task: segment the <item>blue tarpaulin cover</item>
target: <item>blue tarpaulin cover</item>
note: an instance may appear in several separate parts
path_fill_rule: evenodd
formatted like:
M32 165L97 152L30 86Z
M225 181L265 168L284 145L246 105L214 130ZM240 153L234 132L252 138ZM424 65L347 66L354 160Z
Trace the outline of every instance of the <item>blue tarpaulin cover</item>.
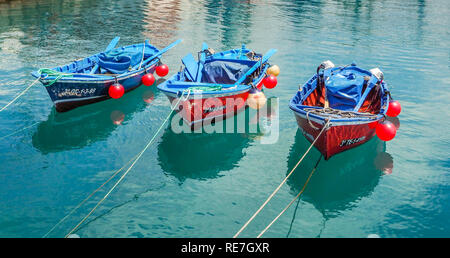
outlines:
M351 111L357 104L361 98L364 79L363 75L351 72L352 71L344 71L344 72L333 75L325 82L326 87L327 91L327 97L331 108L339 109L340 110Z
M130 49L123 49L117 48L119 49L114 49L110 51L99 54L99 61L98 63L100 67L114 74L121 74L127 72L129 67L132 67L140 63L142 59L142 48ZM149 57L153 55L153 50L152 52L150 48L148 53L147 50L144 55L144 60Z
M229 84L233 84L243 75L248 71L251 65L242 63L225 61L215 61L213 62L205 63L204 68L202 72L202 82L207 83Z

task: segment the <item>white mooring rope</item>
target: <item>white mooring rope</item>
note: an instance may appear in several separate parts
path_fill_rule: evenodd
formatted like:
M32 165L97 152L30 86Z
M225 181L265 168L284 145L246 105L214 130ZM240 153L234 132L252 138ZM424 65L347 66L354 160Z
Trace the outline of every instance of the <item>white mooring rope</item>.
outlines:
M28 126L22 128L7 135L3 136L0 137L0 141L1 140L10 136L14 135L18 133L34 126L39 123L41 122L39 121L37 122L36 122Z
M290 203L273 219L263 231L261 231L257 238L260 238L273 224L285 211L294 203L297 198L299 198L306 188L312 176L317 168L318 165L320 160L321 160L322 155L321 155L315 166L310 173L301 190L300 191Z
M42 238L46 238L54 229L64 221L79 208L86 202L97 192L105 185L110 181L120 172L132 161L139 155L135 155L132 159L129 160L126 164L116 171L101 185L88 196L74 208L49 230Z
M328 127L330 122L329 118L326 123L324 125L322 129L319 133L315 139L311 144L307 150L294 167L288 174L280 184L260 207L251 217L241 228L233 237L233 238L237 238L241 233L249 224L260 212L267 204L280 189L302 161L309 152L321 135Z
M176 104L172 107L170 112L155 134L154 135L141 152L137 154L137 156L135 160L114 185L106 194L95 206L70 232L66 234L65 238L66 238L78 229L81 224L96 210L99 206L111 193L120 183L134 166L141 157L143 154L153 142L154 140L168 120L175 109L178 105L182 99L182 95L178 100ZM184 96L184 92L183 90L183 94ZM130 161L133 160L132 158Z
M0 109L0 113L1 112L13 103L21 96L29 90L34 84L38 82L40 78L38 78L30 84L27 88L20 93L11 101L3 107Z

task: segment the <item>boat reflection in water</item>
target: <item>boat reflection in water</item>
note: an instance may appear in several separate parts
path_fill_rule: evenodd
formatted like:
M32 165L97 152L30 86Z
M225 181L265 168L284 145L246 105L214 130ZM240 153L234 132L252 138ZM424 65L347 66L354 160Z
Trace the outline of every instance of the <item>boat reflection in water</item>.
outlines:
M142 111L148 106L158 93L154 86L150 87L141 86L125 95L119 99L113 99L82 107L63 113L57 113L54 107L46 120L40 123L32 137L32 143L34 147L44 154L82 148L96 142L107 139L114 130L120 125L132 119L134 114Z
M221 172L231 170L236 167L239 162L245 155L245 150L252 142L260 140L264 135L263 130L267 133L267 121L276 116L275 108L271 107L271 99L268 99L267 105L271 112L267 115L256 118L256 110L247 109L238 115L223 121L216 123L223 128L223 133L196 133L186 129L186 133L177 133L169 126L165 131L158 146L158 160L161 167L166 173L175 177L182 183L188 178L200 180L212 179L219 177ZM235 126L235 133L226 133L226 124L232 120ZM241 132L236 129L240 121L244 121L246 127ZM256 127L256 129L250 128L252 126Z
M175 177L182 183L186 178L201 179L215 178L219 176L219 172L233 169L241 159L245 155L243 151L249 144L249 139L244 137L239 133L214 133L210 134L204 133L199 134L193 133L174 133L171 128L167 128L164 133L158 148L158 160L161 167L165 172Z
M327 161L321 160L317 169L308 184L302 195L301 200L312 204L316 209L322 213L325 221L331 218L339 216L340 213L355 206L359 200L371 194L377 185L382 175L392 173L393 165L393 160L391 155L385 152L386 143L374 137L369 142L337 155ZM299 193L320 156L316 151L310 153L309 159L304 160L287 182L294 196ZM290 151L288 162L288 172L293 168L310 144L304 137L301 131L298 130L295 137L295 142Z

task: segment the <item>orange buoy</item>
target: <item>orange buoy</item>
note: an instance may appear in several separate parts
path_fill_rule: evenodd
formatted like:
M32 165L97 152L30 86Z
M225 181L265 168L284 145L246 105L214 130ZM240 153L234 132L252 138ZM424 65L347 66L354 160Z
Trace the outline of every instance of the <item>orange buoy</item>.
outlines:
M269 75L271 75L278 76L280 72L280 68L276 65L273 65L268 68L266 73Z

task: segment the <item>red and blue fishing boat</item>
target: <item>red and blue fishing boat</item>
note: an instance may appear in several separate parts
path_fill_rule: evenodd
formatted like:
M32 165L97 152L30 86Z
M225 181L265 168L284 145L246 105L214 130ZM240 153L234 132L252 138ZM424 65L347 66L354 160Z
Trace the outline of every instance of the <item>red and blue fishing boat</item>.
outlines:
M384 76L380 69L376 68L369 70L365 70L353 64L341 67L335 67L331 61L325 61L318 67L315 75L304 84L300 86L297 92L290 102L290 107L294 113L299 127L305 136L311 143L316 140L315 147L321 152L326 160L336 154L360 145L368 141L376 134L383 140L390 140L395 136L396 130L392 123L385 121L385 115L396 116L400 111L400 107L397 101L391 101L391 96L386 84L383 80Z
M143 43L115 48L120 38L116 37L110 43L105 51L68 64L50 69L41 69L32 73L35 78L39 78L40 81L45 87L58 112L64 112L85 105L105 100L111 98L120 98L123 94L136 88L142 84L142 79L146 74L154 80L153 73L159 69L162 71L157 75L164 75L168 73L168 67L160 62L161 55L182 41L178 40L161 50L150 44L147 40Z
M172 102L182 98L180 104L180 111L184 121L191 127L202 125L207 121L209 122L218 121L233 116L243 110L247 105L247 100L250 94L256 94L261 92L263 81L266 80L270 88L276 86L276 78L272 75L268 75L267 72L270 66L268 59L277 51L274 49L269 50L264 56L249 49L244 45L240 48L216 53L213 49L209 48L207 44L203 43L202 49L198 54L197 62L192 54L187 55L181 60L184 66L180 71L165 82L157 86L169 99Z

